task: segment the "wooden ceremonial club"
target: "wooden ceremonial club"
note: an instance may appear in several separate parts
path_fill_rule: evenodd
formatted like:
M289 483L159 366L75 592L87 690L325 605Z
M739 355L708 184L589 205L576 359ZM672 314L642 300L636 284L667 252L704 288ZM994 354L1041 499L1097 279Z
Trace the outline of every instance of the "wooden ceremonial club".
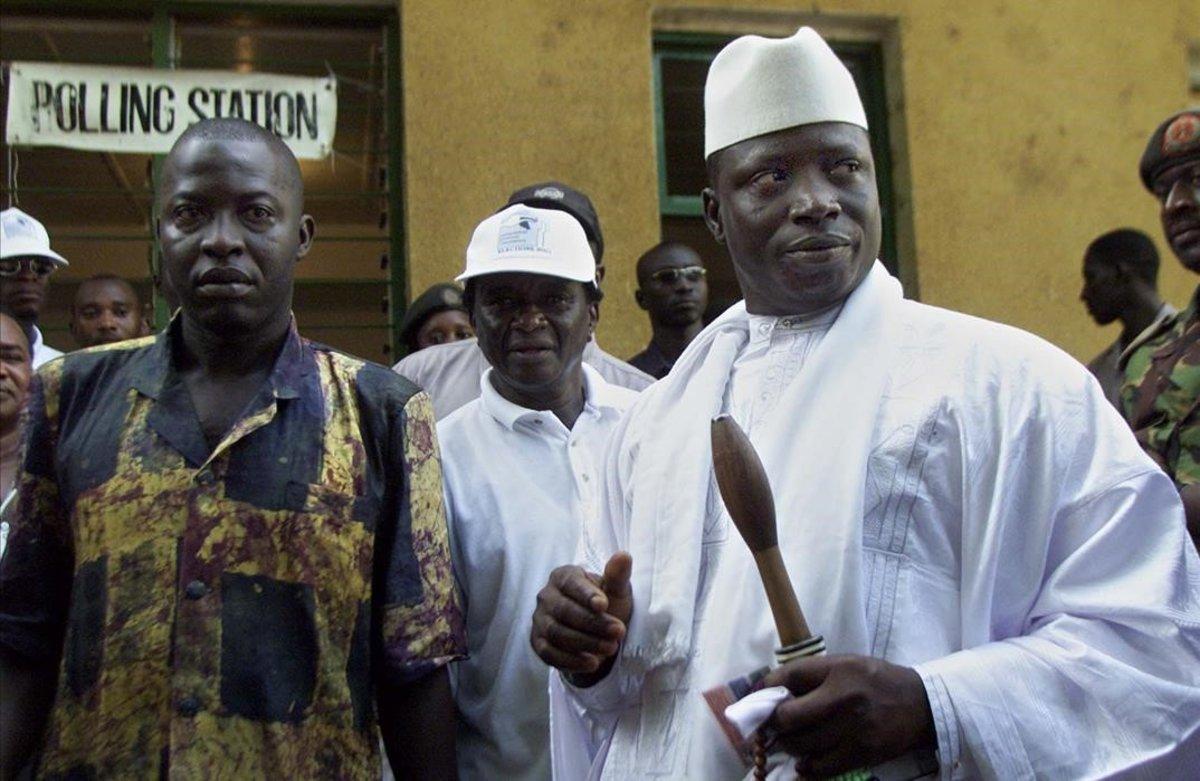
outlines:
M823 638L812 633L801 610L779 549L774 503L766 472L757 454L745 433L730 415L724 414L711 421L711 446L714 469L720 493L732 520L754 557L767 597L781 645L774 653L779 664L793 659L820 654L825 648ZM754 743L754 779L766 779L767 762L766 747L760 734Z
M730 415L721 415L711 421L712 458L719 491L732 520L754 557L767 597L780 641L782 651L810 641L814 637L801 610L779 549L774 504L769 482L761 461L745 433Z
M824 654L825 644L823 637L812 633L801 610L779 549L774 502L765 469L745 433L728 414L713 419L711 425L711 444L714 469L720 493L732 520L753 555L765 590L781 645L775 652L776 663L780 664L804 657ZM834 781L859 781L878 777L916 779L937 771L937 763L931 757L927 760L902 758L870 770L855 770L837 777ZM767 777L766 745L760 733L754 743L754 778L761 780Z

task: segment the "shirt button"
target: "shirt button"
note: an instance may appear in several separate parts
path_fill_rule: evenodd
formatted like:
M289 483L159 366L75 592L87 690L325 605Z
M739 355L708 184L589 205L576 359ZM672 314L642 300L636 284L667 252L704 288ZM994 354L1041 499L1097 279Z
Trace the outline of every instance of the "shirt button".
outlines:
M198 699L194 697L188 696L180 700L177 706L177 712L182 716L189 718L196 716L200 709L200 703Z
M582 474L581 479L585 482L589 482L590 479L588 474Z
M197 600L207 595L210 592L207 586L203 581L197 580L193 580L185 587L185 594L188 599Z

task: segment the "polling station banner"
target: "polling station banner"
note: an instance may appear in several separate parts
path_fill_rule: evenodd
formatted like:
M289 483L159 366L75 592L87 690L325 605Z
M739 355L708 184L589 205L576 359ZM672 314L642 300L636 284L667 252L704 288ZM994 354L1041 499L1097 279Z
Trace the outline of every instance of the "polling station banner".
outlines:
M56 146L82 150L163 154L188 125L209 117L239 117L263 126L281 137L299 158L322 159L332 152L337 110L337 85L334 76L316 78L206 70L168 70L47 63L15 62L10 64L6 140L11 145Z

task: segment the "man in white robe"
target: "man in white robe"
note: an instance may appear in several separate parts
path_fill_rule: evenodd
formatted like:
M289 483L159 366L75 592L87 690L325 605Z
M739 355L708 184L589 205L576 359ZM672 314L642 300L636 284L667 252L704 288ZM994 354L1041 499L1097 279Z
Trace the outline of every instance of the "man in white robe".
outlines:
M1086 369L1057 349L1016 329L903 300L898 286L877 261L880 217L865 117L850 75L816 33L806 28L787 40L741 37L714 59L706 87L707 220L716 238L728 246L745 298L694 340L668 377L644 393L613 436L601 520L584 528L579 565L557 568L539 596L531 645L563 675L552 679L552 749L559 778L741 778L748 770L708 712L700 693L770 663L778 639L752 557L727 517L712 476L709 419L726 411L744 428L762 459L776 498L780 545L809 624L824 635L832 656L789 662L766 679L791 691L767 724L779 734L772 777L823 777L870 766L900 779L932 752L942 778L1188 777L1200 763L1200 563L1187 540L1181 507L1170 480L1147 459Z

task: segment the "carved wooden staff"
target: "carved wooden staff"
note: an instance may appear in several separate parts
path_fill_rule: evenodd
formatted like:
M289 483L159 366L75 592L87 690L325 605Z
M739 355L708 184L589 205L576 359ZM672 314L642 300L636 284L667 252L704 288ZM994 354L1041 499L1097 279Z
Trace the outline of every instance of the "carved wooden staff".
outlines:
M732 520L754 557L767 597L781 645L774 652L779 665L798 658L822 654L826 648L823 637L812 633L801 610L779 549L774 502L766 472L757 454L745 433L730 415L721 415L711 421L711 440L714 469L720 493ZM766 779L766 748L759 736L755 745L755 779Z

